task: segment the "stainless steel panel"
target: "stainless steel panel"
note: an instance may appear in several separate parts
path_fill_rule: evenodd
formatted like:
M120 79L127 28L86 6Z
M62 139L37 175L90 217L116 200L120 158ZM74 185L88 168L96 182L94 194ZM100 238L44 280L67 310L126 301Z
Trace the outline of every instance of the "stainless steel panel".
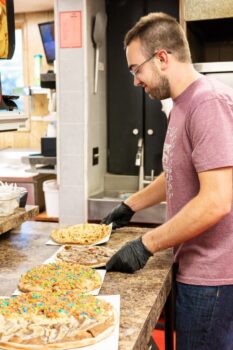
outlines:
M195 62L194 67L198 72L202 73L206 73L225 72L233 72L233 62L231 61L227 61L229 62L212 62L196 63Z
M101 220L116 206L124 199L124 193L120 192L103 192L89 198L88 201L88 220L96 221ZM135 214L130 222L137 223L163 224L166 220L166 203L164 202L154 206L150 208L145 209Z

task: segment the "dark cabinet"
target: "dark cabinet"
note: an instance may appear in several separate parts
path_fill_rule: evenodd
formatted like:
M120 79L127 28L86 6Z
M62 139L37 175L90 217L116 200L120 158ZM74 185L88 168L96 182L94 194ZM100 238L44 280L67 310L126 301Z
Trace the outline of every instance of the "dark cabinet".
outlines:
M144 143L144 161L145 175L150 175L153 169L154 175L158 175L162 169L162 152L167 124L166 114L161 111L162 106L161 102L157 100L152 100L144 93L143 89L134 87L133 80L129 73L123 43L125 34L135 23L140 17L150 12L157 11L162 11L172 15L178 19L179 9L179 0L163 0L157 1L147 0L106 0L106 10L108 18L107 35L107 105L108 127L108 172L115 174L134 175L138 175L138 168L135 164L136 155L138 146L138 140L143 137Z
M132 27L136 20L143 15L143 1L137 0L135 5L135 1L125 0L127 1L107 1L107 14L108 18L107 33L107 105L108 127L108 172L116 174L124 174L131 175L136 174L137 168L135 165L135 159L136 155L138 138L142 137L143 121L142 115L143 105L143 93L142 89L137 89L133 86L133 82L128 70L123 43L124 37L127 31ZM133 135L133 130L138 130L138 135Z
M186 26L187 37L189 42L192 58L193 63L202 62L216 62L233 61L233 18L220 18L218 19L187 21Z
M186 32L190 48L193 63L210 62L218 62L233 61L233 8L231 0L183 0L180 4L180 17L181 23Z

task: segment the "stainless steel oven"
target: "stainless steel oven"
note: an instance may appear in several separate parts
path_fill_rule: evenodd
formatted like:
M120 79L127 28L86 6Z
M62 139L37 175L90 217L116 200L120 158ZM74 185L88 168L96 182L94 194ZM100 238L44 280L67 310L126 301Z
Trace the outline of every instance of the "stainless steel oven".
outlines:
M194 64L195 69L199 72L203 74L212 76L218 79L224 83L232 87L233 89L233 61L228 61L230 62L216 62L198 63Z

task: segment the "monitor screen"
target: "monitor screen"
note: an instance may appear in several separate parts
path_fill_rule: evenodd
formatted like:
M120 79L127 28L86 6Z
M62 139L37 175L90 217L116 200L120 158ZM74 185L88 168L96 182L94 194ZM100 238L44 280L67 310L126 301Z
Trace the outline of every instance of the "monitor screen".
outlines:
M55 45L54 26L54 22L48 22L44 23L40 23L38 24L41 36L44 49L47 62L49 63L53 63L55 59Z

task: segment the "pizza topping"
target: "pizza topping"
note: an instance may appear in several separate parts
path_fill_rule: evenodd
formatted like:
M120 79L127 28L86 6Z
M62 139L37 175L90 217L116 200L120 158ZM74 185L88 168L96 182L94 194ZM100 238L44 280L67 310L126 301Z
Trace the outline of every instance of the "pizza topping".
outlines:
M9 316L14 314L21 315L33 314L45 316L49 318L54 317L61 317L72 314L77 316L82 319L88 317L93 318L100 313L106 310L102 308L103 304L101 300L91 295L75 294L77 301L73 299L74 294L71 292L47 293L37 293L33 292L6 299L0 299L0 311L1 315L7 315Z
M67 340L69 341L92 338L99 334L104 330L115 323L115 315L112 306L107 302L91 295L85 295L72 292L63 292L55 293L44 292L40 293L29 293L15 297L12 297L7 300L0 300L0 340L3 342L10 342L36 344L41 344L54 343Z
M71 264L64 262L60 262L58 263L53 263L41 265L34 268L22 275L19 282L19 289L24 292L33 291L49 290L53 291L66 290L75 290L81 292L88 292L100 287L101 283L101 279L98 272L88 267L77 264Z
M57 258L63 261L69 262L72 263L77 263L88 266L94 267L101 266L105 266L107 262L110 258L115 252L114 250L107 247L101 246L78 247L73 245L66 245L61 249L57 255Z

